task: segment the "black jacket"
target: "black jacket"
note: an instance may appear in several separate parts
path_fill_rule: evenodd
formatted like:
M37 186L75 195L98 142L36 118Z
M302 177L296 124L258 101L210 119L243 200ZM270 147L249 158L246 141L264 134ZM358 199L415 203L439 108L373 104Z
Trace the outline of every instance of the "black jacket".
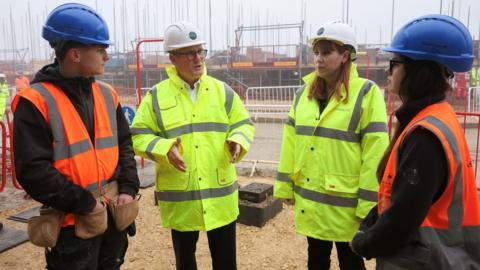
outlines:
M447 185L448 166L445 152L439 139L429 130L422 128L416 128L404 141L398 151L398 172L392 185L391 206L378 218L377 207L373 208L360 226L360 232L356 234L352 242L353 249L359 254L367 258L388 256L393 255L411 242L412 238L426 217L431 206L443 193ZM441 97L436 98L429 98L412 102L403 107L396 112L397 118L403 126L407 125L417 113L429 105L441 101Z
M20 98L15 111L13 124L15 168L18 181L29 195L34 199L44 204L66 212L83 214L91 212L97 203L91 193L70 181L53 166L53 150L52 146L53 138L51 129L37 108L27 99ZM60 74L57 62L42 68L36 75L31 83L48 82L55 84L65 92L82 119L92 141L94 141L94 106L91 86L95 78L65 78ZM139 183L129 127L119 104L116 111L117 115L119 158L116 173L112 178L116 177L119 187L119 192L134 196L138 191Z

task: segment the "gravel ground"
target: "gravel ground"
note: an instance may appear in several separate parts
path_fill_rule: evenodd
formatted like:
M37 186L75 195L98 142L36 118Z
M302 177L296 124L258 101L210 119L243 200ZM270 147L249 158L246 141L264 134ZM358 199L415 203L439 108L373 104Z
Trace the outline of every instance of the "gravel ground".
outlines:
M293 206L283 205L283 210L262 228L248 226L237 224L237 253L238 269L306 269L307 251L306 237L295 234L293 219ZM122 269L148 270L153 269L175 269L175 262L169 230L160 227L158 208L153 205L153 187L141 190L142 198L140 202L141 208L137 222L137 235L130 239L129 248ZM0 254L0 269L43 269L45 265L43 250L28 242ZM38 205L35 201L23 199L23 191L17 191L8 187L4 192L0 193L0 220L6 227L26 230L26 224L5 219L11 215ZM197 248L197 260L199 269L211 269L211 263L206 234L201 232ZM253 181L268 183L274 183L272 178L258 178L239 177L240 184L244 185ZM141 177L151 177L151 170L146 169L138 171ZM339 269L334 251L332 257L332 269ZM367 269L374 269L374 261L367 261Z

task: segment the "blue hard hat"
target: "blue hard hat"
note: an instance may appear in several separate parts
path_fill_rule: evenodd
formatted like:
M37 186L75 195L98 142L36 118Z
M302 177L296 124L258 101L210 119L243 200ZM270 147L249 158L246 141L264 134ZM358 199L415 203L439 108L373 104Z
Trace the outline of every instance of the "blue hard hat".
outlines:
M50 13L44 26L43 27L42 37L51 43L66 41L75 41L84 44L91 45L95 44L102 45L111 45L114 43L109 40L109 32L108 27L105 21L96 11L89 7L78 3L69 3L58 6Z
M454 72L465 72L470 70L474 59L472 38L467 28L458 20L449 16L443 15L427 15L415 19L409 22L400 29L394 37L389 47L381 49L385 51L399 54L410 58L414 60L424 60L433 61L442 65Z

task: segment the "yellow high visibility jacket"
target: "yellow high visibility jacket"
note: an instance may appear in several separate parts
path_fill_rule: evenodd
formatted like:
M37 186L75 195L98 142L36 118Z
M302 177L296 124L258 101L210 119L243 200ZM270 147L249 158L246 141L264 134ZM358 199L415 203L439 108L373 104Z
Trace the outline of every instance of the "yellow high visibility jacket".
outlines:
M254 136L255 128L239 97L227 84L205 74L201 77L196 103L193 104L188 92L174 67L170 66L166 70L169 78L154 86L142 101L131 126L133 138L133 146L137 154L156 162L156 198L158 202L163 227L182 231L211 230L233 222L238 217L238 187L235 168L230 162L231 156L225 140L237 142L243 148L238 161L247 153ZM181 138L181 153L188 171L184 173L176 169L169 163L167 154L177 137Z
M7 83L4 83L0 84L0 121L2 121L7 105L7 100L9 96L9 92L8 85Z
M475 87L480 86L480 76L479 72L480 68L472 67L471 71L470 72L470 85L471 87Z
M314 238L329 241L350 241L358 228L360 219L364 218L377 201L378 184L376 174L378 164L388 144L386 105L377 85L370 81L359 77L355 65L352 65L349 84L349 96L347 101L344 86L342 98L339 102L335 97L331 98L323 112L321 114L317 101L308 97L309 89L316 76L315 72L304 77L305 84L296 92L288 120L284 128L280 162L274 188L274 196L281 198L295 199L295 221L297 233Z

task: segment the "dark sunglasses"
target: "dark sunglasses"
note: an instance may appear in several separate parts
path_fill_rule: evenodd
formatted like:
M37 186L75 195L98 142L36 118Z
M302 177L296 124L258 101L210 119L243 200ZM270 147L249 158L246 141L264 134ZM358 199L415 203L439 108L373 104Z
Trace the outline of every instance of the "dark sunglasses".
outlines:
M402 60L390 59L389 64L388 74L391 75L393 71L393 68L398 65L401 64L405 63L406 62Z

